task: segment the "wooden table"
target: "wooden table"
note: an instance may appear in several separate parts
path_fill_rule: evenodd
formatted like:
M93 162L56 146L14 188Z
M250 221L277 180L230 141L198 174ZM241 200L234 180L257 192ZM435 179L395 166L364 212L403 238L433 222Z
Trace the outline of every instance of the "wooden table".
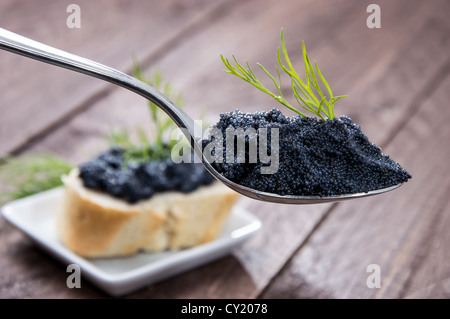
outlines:
M423 1L397 0L393 1L323 0L281 1L277 0L97 1L77 0L81 10L81 29L66 27L67 6L74 1L41 1L6 0L0 2L0 27L127 72L131 70L133 56L150 71L157 67L176 89L183 92L186 112L198 119L205 108L211 123L217 121L219 113L238 109L249 112L279 107L275 101L224 72L220 54L229 57L233 54L253 65L260 62L274 72L280 29L284 27L287 46L295 64L301 67L300 44L305 41L310 56L317 61L336 94L349 94L348 98L337 103L335 113L352 117L370 139L404 166L413 176L412 180L395 191L371 198L331 204L297 206L272 204L241 198L238 204L257 215L263 223L261 231L230 255L126 296L132 298L450 298L450 168L448 164L450 131L450 54L450 2L445 0ZM112 127L132 128L137 125L151 125L144 99L123 89L89 77L0 51L0 155L32 152L42 148L53 150L73 163L80 163L107 147L105 136ZM87 281L83 281L81 290L66 287L67 270L0 218L0 298L104 298L108 296ZM381 9L381 28L369 29L366 24L367 5L378 3ZM381 288L368 288L369 264L378 264L381 270Z

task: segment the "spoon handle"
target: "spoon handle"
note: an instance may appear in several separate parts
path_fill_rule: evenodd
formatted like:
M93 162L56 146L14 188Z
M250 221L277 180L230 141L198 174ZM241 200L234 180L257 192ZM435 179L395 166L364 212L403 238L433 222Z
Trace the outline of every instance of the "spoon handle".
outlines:
M68 69L104 80L128 89L146 98L158 106L172 118L178 127L186 129L183 132L194 147L195 150L198 147L193 139L194 135L197 131L194 131L194 122L185 112L166 96L151 86L137 79L117 70L91 60L52 47L0 28L0 48L23 56Z

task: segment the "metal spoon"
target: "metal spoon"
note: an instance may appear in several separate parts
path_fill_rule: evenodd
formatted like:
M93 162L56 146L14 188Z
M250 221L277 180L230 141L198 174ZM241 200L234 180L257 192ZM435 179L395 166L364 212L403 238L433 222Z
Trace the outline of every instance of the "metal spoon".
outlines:
M364 197L383 193L394 189L400 186L401 184L396 185L386 188L375 190L364 193L358 193L342 195L321 197L322 196L304 196L286 195L284 196L273 193L263 192L234 183L223 176L213 168L203 155L201 141L195 138L195 133L199 131L195 127L193 119L186 114L183 110L167 97L154 88L124 73L96 62L78 56L52 47L27 38L1 28L0 29L0 48L4 50L8 51L34 59L95 77L118 85L130 90L144 97L154 103L170 116L178 127L186 129L183 131L188 139L197 155L202 158L202 162L206 169L218 180L239 193L245 196L255 199L270 202L290 204L312 204L333 202Z

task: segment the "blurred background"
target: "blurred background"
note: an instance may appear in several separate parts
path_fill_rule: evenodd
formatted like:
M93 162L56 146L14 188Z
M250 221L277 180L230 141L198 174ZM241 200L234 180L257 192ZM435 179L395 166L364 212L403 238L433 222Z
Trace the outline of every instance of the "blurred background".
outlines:
M280 31L283 27L288 51L296 68L302 70L301 42L305 42L309 57L317 61L335 95L349 95L335 104L335 114L350 116L370 139L410 172L414 179L394 192L374 198L328 205L294 206L269 204L242 198L239 204L256 214L263 221L263 229L257 236L226 258L153 286L133 296L157 297L366 298L449 297L450 255L445 248L449 241L448 192L450 188L449 168L445 160L450 153L448 146L450 47L450 2L443 0L425 1L296 0L243 0L94 1L6 0L0 2L0 27L128 73L132 72L133 58L150 74L157 67L176 92L182 92L185 111L194 118L203 118L210 123L218 121L220 113L239 109L247 113L279 107L287 116L293 114L271 98L233 76L225 73L220 54L230 59L234 54L240 62L248 61L253 70L270 85L255 63L260 63L275 74L276 50L280 45ZM108 147L106 136L115 128L152 127L145 99L137 95L102 81L0 50L0 157L10 154L16 156L44 149L52 151L74 164L82 162ZM0 249L0 297L87 297L103 296L100 292L87 284L83 290L68 290L65 286L65 273L51 277L59 268L1 219L0 236L9 243ZM366 286L367 268L371 264L380 264L383 274L381 288L373 289ZM374 3L380 6L381 28L369 28L367 7ZM66 11L72 2L80 7L80 28L70 28L67 23L72 13ZM31 260L41 264L35 274L23 272ZM289 82L285 81L285 93L289 96Z

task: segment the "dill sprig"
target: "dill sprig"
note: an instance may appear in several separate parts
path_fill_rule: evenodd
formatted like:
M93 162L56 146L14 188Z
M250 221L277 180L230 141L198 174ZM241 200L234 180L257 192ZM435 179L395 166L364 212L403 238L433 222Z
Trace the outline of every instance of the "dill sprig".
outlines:
M170 82L164 82L162 75L159 69L155 69L153 73L150 77L146 77L143 73L138 61L134 60L133 73L134 76L141 81L155 88L174 101L179 107L183 107L182 98L182 93L174 93L172 85ZM155 135L154 142L159 147L165 147L166 142L165 141L166 135L169 130L175 128L176 126L172 119L154 103L148 100L148 105L153 122L155 126ZM142 142L148 142L143 134L142 130L138 133Z
M18 156L9 156L3 159L0 165L0 205L9 201L21 198L54 188L62 185L61 176L68 173L74 166L55 154L46 151L45 153L31 153Z
M125 151L123 157L126 162L134 161L135 162L141 162L153 160L164 159L170 157L170 149L178 142L175 140L170 140L168 136L173 129L177 127L173 120L153 102L148 101L148 106L150 114L154 127L152 138L148 138L144 130L140 127L135 128L139 141L136 143L132 142L129 132L124 129L113 131L109 137L110 145L122 147ZM136 78L160 91L165 95L175 101L178 106L182 107L182 93L175 93L171 83L164 80L161 72L157 69L149 76L144 75L140 64L134 59L133 68L133 74Z
M221 59L227 68L226 72L234 75L251 84L261 91L271 96L283 105L302 116L307 117L306 115L287 101L282 92L281 77L279 66L290 78L290 85L294 96L298 104L305 110L310 112L323 119L327 118L331 119L335 118L334 111L334 104L340 99L347 96L334 96L328 83L325 79L316 62L312 65L311 61L306 51L304 42L302 42L303 59L305 68L306 82L302 80L294 68L292 63L288 55L284 39L283 29L281 29L281 49L286 65L281 60L280 48L277 48L277 60L279 67L276 66L277 76L276 78L264 67L260 63L256 63L262 70L273 82L277 90L276 94L268 89L257 77L250 67L248 62L246 62L246 67L239 63L233 54L234 66L228 60L221 55ZM326 89L328 98L322 89L319 80Z

